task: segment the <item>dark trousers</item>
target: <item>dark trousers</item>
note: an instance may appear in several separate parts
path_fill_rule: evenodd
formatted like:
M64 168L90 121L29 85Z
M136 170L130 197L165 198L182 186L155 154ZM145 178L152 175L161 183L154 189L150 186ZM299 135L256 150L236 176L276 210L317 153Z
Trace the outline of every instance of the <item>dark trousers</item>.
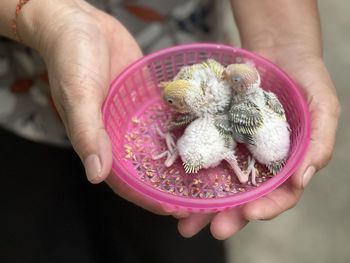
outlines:
M0 129L0 263L42 263L60 262L65 263L118 262L186 263L225 262L223 242L216 241L210 236L208 228L192 239L184 239L177 233L176 220L171 217L165 217L154 215L116 196L105 184L95 185L89 184L85 178L83 167L75 153L71 150L31 142Z

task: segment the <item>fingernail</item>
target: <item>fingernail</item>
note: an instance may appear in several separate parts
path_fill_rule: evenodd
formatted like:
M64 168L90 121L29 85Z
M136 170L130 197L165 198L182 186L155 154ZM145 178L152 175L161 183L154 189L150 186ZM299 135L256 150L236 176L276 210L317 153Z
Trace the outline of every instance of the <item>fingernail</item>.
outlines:
M303 188L305 188L313 176L316 172L316 168L314 166L310 166L306 171L304 174L303 179Z
M87 177L88 180L93 183L94 181L95 183L96 179L100 177L101 167L101 163L99 157L95 154L91 154L85 159L84 164L85 169Z

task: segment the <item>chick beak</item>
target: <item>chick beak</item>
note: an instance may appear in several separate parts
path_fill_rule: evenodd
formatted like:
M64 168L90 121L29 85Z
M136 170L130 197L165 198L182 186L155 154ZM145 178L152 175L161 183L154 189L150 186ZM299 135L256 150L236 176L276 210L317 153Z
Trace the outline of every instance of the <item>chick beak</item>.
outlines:
M226 81L229 81L230 76L228 75L230 75L227 69L226 68L223 72L222 78Z

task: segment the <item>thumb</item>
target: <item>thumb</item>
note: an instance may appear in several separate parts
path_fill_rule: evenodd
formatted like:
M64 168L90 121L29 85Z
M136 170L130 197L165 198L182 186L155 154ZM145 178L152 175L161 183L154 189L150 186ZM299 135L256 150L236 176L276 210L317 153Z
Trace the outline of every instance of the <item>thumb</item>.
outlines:
M102 92L82 92L64 92L73 90L73 87L66 88L61 88L60 92L54 92L53 97L59 113L64 123L70 140L75 151L76 151L84 165L87 178L91 183L100 183L108 176L112 165L112 149L109 137L104 127L101 109L104 96ZM61 96L54 96L55 93ZM79 90L76 86L74 90Z
M336 132L338 124L338 120L340 115L340 105L332 82L329 75L324 67L316 74L317 78L310 77L313 87L313 91L308 94L312 125L311 138L309 148L301 165L293 179L294 185L298 185L300 190L301 189L305 188L315 173L319 170L326 166L331 159L336 138Z
M335 96L330 93L314 97L310 106L312 118L312 124L311 139L309 148L301 165L296 174L292 180L296 181L294 185L298 185L301 189L305 188L316 172L326 166L331 159L336 138L336 132L340 111L340 107Z
M68 120L69 134L73 147L80 157L84 165L87 178L91 183L101 183L109 175L112 164L112 150L110 141L102 120L101 107L103 105L97 104L89 104L87 103L75 108Z

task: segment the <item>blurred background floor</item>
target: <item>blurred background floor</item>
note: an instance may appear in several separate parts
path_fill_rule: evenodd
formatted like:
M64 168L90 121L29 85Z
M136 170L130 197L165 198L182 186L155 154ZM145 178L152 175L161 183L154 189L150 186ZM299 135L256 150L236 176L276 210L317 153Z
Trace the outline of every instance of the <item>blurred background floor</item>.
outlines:
M315 176L305 191L300 201L296 207L273 220L268 222L257 222L251 223L243 230L227 242L230 254L231 262L238 263L300 263L308 262L327 263L332 262L337 263L350 262L350 145L350 89L349 85L350 67L350 1L344 0L329 1L325 0L319 0L319 5L322 21L324 45L324 55L325 61L335 83L342 106L342 114L339 125L336 145L332 161L329 165Z

